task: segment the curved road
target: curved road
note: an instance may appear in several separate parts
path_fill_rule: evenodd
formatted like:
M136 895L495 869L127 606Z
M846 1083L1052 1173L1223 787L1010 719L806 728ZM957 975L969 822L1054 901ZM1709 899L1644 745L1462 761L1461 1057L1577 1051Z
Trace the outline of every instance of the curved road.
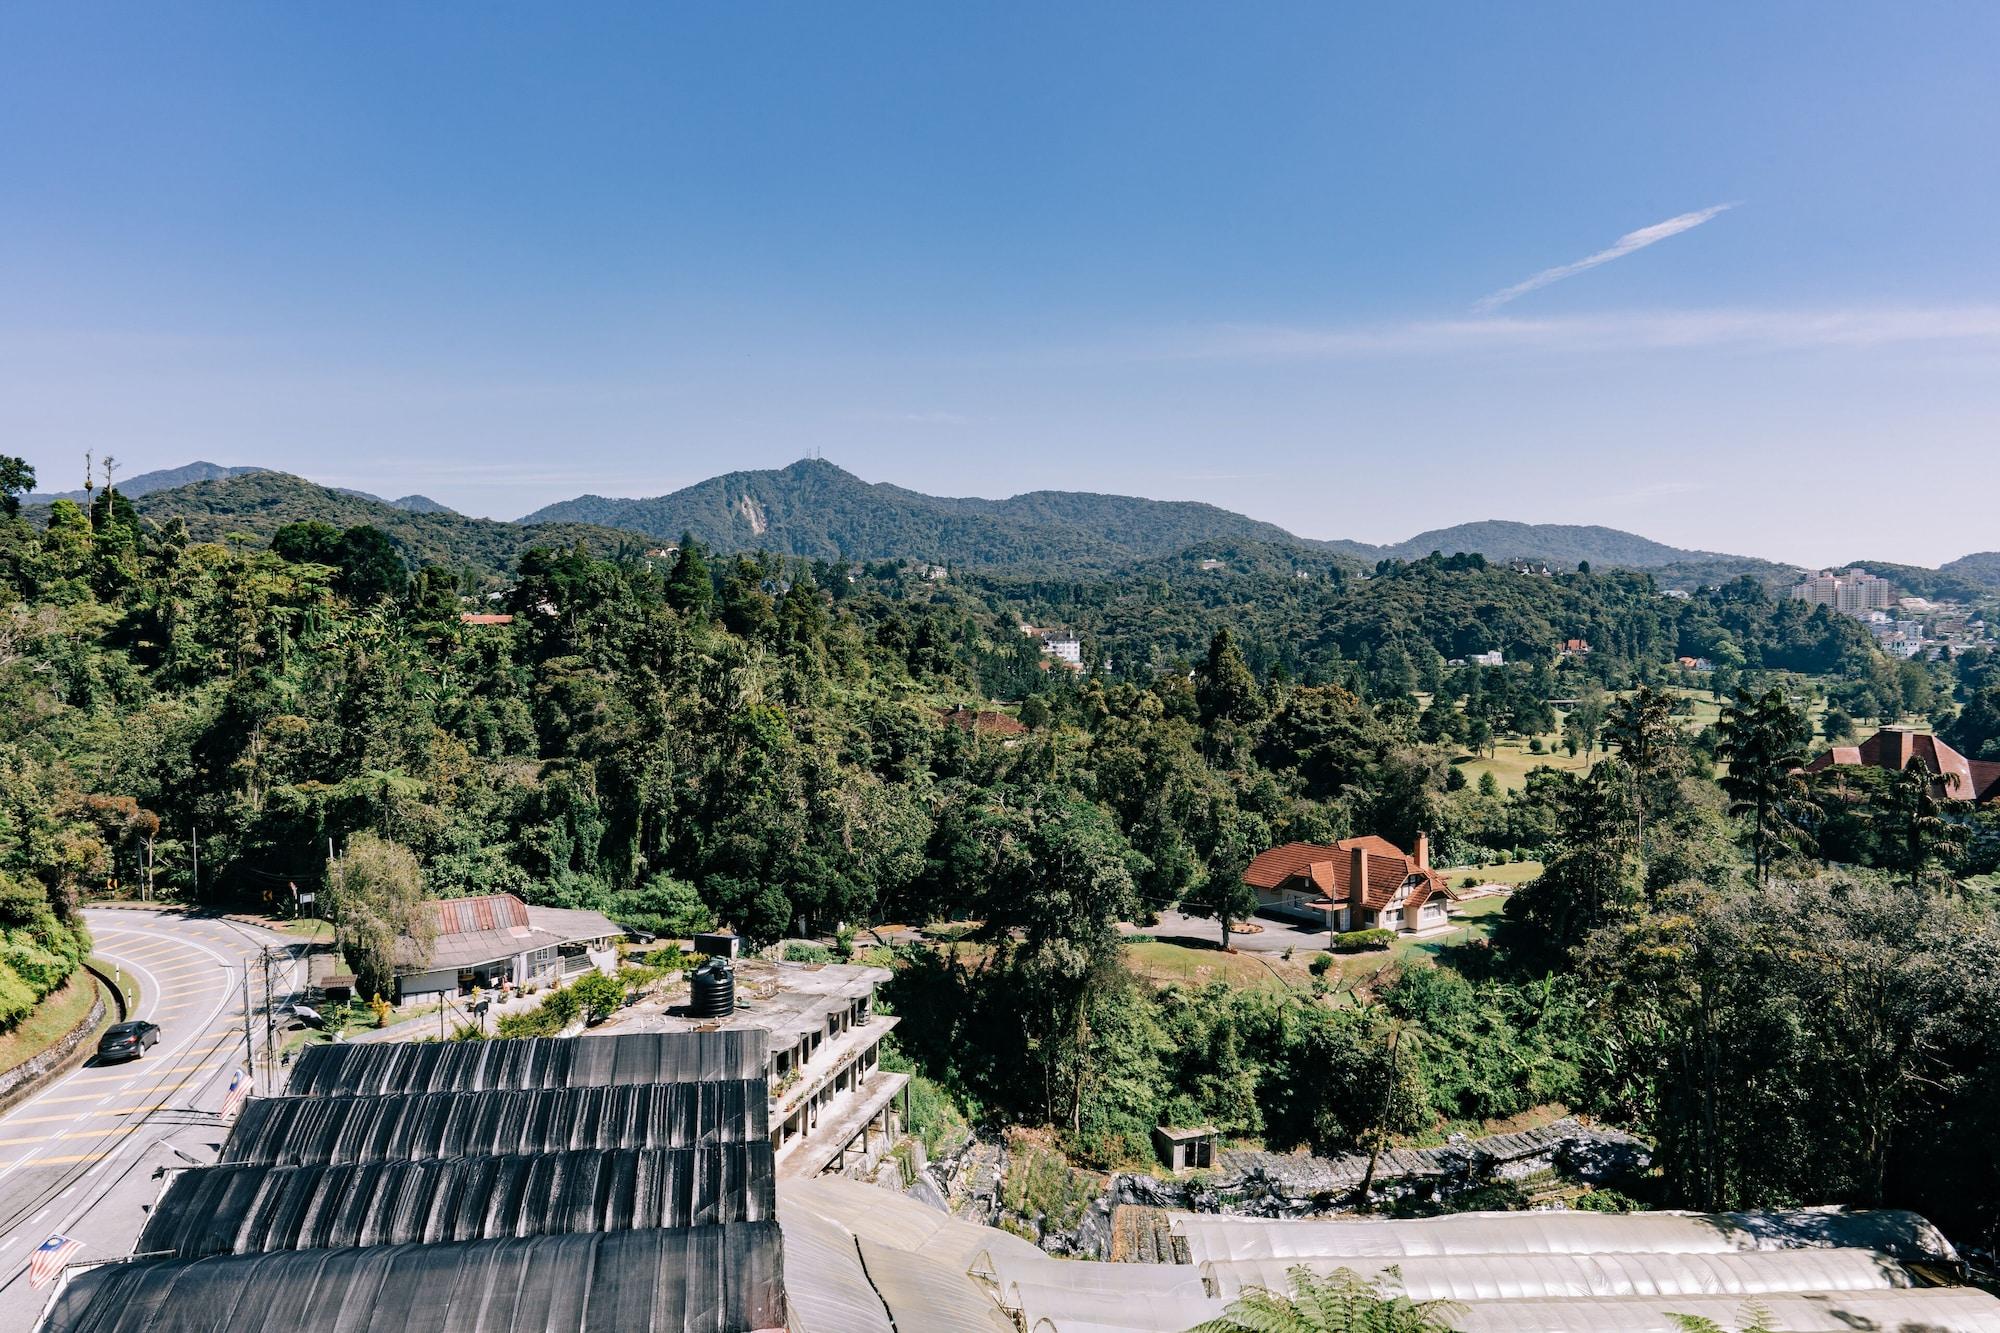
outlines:
M228 1129L219 1112L234 1070L246 1067L244 978L251 979L253 1036L260 1058L265 1046L263 949L271 949L271 988L277 1004L286 1002L304 965L291 957L297 942L275 933L218 918L159 911L86 909L97 955L132 973L142 994L138 1016L161 1025L161 1041L138 1060L102 1067L93 1058L0 1118L0 1333L27 1333L55 1288L30 1289L24 1270L33 1251L52 1233L80 1241L72 1261L100 1260L128 1255L161 1188L160 1169L213 1163Z

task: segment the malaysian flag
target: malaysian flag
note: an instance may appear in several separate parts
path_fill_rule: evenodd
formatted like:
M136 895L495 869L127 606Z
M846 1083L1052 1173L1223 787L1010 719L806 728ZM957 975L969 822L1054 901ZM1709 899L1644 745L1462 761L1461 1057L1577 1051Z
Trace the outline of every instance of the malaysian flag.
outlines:
M80 1242L58 1234L50 1236L33 1254L28 1270L31 1287L36 1288L44 1286L58 1275L66 1262L65 1256L74 1248L79 1246Z
M233 1071L232 1079L221 1108L221 1115L226 1117L236 1112L250 1091L250 1080L240 1068Z

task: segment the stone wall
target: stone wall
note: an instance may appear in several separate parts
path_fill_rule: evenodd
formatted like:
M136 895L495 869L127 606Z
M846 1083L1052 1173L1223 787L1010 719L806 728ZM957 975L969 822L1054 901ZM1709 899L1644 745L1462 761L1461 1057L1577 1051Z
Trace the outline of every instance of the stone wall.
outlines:
M107 979L88 968L79 968L72 980L86 980L95 991L92 1005L83 1020L47 1049L0 1076L0 1113L4 1113L83 1060L90 1054L89 1044L107 1015L106 993L117 994Z

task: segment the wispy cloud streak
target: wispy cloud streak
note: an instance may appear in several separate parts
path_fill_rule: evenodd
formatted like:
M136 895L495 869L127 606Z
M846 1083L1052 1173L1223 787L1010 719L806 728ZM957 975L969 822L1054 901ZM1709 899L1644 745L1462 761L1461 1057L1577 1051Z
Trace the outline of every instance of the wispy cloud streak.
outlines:
M1734 347L1777 349L1864 348L1923 343L2000 344L2000 306L1809 310L1715 308L1554 317L1423 320L1394 324L1320 327L1225 325L1159 348L1158 356L1278 361L1339 359L1383 355L1436 355L1533 349L1596 352Z
M1699 226L1735 206L1731 202L1679 215L1625 234L1608 247L1577 261L1543 270L1522 281L1481 298L1473 307L1475 313L1488 313L1524 295L1633 253Z

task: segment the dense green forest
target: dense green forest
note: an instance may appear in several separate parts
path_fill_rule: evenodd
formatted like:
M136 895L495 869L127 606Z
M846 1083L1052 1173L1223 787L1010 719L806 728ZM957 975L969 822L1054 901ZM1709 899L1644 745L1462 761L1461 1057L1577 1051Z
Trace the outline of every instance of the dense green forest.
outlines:
M1649 1201L1723 1208L1792 1202L1891 1202L1922 1208L1967 1237L1991 1237L2000 1183L2000 935L1980 873L1993 869L1993 819L1939 803L1927 783L1798 773L1816 738L1801 704L1823 694L1852 722L1923 713L1970 753L2000 755L2000 663L1984 652L1931 664L1887 661L1851 621L1769 597L1753 578L1681 601L1632 572L1521 576L1472 556L1301 567L1248 543L1215 571L1175 556L1121 578L928 577L920 565L711 554L690 540L668 561L623 544L558 541L521 550L499 592L344 511L271 514L267 536L208 542L185 511L155 519L114 493L22 513L23 468L0 459L0 996L44 993L83 948L74 908L86 893L147 891L203 904L275 905L326 875L328 846L413 863L431 895L498 891L655 922L713 915L761 942L883 921L972 923L960 945L905 952L892 993L908 1058L976 1120L1053 1124L1080 1159L1110 1162L1142 1150L1151 1123L1207 1120L1275 1146L1341 1150L1560 1102L1645 1133L1660 1149ZM1146 984L1126 970L1115 927L1174 905L1216 918L1245 913L1240 871L1266 845L1368 832L1405 844L1428 832L1444 861L1521 852L1546 866L1512 901L1491 941L1342 996ZM1517 793L1464 781L1459 760L1500 734L1549 731L1558 699L1591 768L1537 771ZM1659 685L1681 655L1709 657L1728 707L1714 726L1693 727ZM1090 670L1052 669L1023 622L1080 629ZM960 725L960 706L1015 715L1026 729ZM507 612L512 623L465 623L471 610ZM1452 665L1495 648L1507 666ZM1571 637L1594 651L1558 660Z

